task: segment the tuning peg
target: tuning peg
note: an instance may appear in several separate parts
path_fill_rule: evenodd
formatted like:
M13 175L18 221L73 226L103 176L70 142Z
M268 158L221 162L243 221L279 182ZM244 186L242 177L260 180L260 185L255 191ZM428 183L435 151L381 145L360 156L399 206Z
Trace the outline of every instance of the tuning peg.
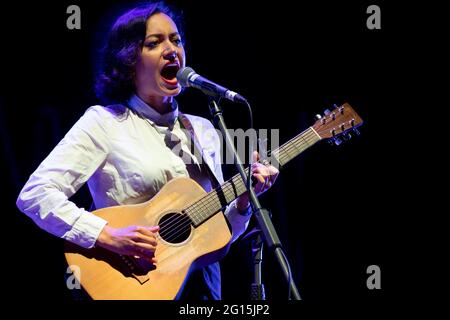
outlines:
M313 117L317 120L319 120L323 117L319 114L317 114Z
M327 116L332 112L328 109L327 108L324 112L324 115Z
M355 134L359 136L360 135L360 131L356 128L353 128L352 130Z
M346 133L342 135L344 141L347 141L351 139L352 137L350 133L351 132L346 132Z
M335 145L338 146L342 143L342 140L341 139L336 137L336 138L333 139Z
M333 104L334 109L337 109L338 107L338 105L337 104Z

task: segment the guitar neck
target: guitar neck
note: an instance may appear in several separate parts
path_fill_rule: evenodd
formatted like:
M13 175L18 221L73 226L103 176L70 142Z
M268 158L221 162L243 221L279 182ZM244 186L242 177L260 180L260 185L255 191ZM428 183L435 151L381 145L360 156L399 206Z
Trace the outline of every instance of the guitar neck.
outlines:
M211 191L202 198L183 210L190 218L195 227L199 225L221 210L246 191L246 187L239 173L212 191ZM312 127L310 127L275 150L271 151L269 155L268 161L273 164L277 164L280 168L317 142L321 140L321 138ZM248 167L245 172L248 173Z

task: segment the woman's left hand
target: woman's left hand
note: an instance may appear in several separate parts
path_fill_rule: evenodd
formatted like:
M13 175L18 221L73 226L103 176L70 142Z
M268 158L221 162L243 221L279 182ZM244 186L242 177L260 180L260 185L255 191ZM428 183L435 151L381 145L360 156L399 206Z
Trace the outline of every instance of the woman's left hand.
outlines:
M258 151L254 151L252 157L253 155L252 175L255 179L257 183L253 185L255 191L258 196L268 190L275 182L279 173L278 169L271 165L267 166L257 162L260 158ZM239 211L244 212L248 208L249 204L249 199L247 191L237 199L236 207L237 207Z

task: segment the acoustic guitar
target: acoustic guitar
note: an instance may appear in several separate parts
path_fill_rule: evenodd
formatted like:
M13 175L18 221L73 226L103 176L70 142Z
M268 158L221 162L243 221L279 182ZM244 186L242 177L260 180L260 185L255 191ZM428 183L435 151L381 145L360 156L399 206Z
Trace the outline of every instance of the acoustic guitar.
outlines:
M158 245L154 255L158 261L156 266L144 259L134 256L125 256L100 248L85 249L76 245L67 243L65 250L65 257L77 280L93 299L137 299L160 300L176 299L190 271L220 260L227 252L231 237L230 230L222 210L235 199L246 191L241 175L238 174L208 193L192 179L182 177L171 180L150 200L141 204L106 207L92 212L108 221L109 226L117 228L133 225L161 226L157 236ZM357 132L356 128L362 124L362 120L348 103L327 112L322 116L318 115L316 123L274 151L268 152L268 158L262 163L267 164L276 162L281 167L308 148L324 138L338 143L352 131Z

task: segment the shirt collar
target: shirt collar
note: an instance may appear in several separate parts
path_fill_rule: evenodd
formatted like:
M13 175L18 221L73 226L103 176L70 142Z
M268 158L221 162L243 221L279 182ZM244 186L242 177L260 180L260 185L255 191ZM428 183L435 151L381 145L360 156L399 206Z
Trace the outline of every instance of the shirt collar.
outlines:
M174 110L164 114L161 114L135 94L134 93L128 101L128 106L136 112L142 116L148 119L153 122L157 125L162 126L170 126L174 124L178 116L178 105L176 101L177 100L173 100Z

